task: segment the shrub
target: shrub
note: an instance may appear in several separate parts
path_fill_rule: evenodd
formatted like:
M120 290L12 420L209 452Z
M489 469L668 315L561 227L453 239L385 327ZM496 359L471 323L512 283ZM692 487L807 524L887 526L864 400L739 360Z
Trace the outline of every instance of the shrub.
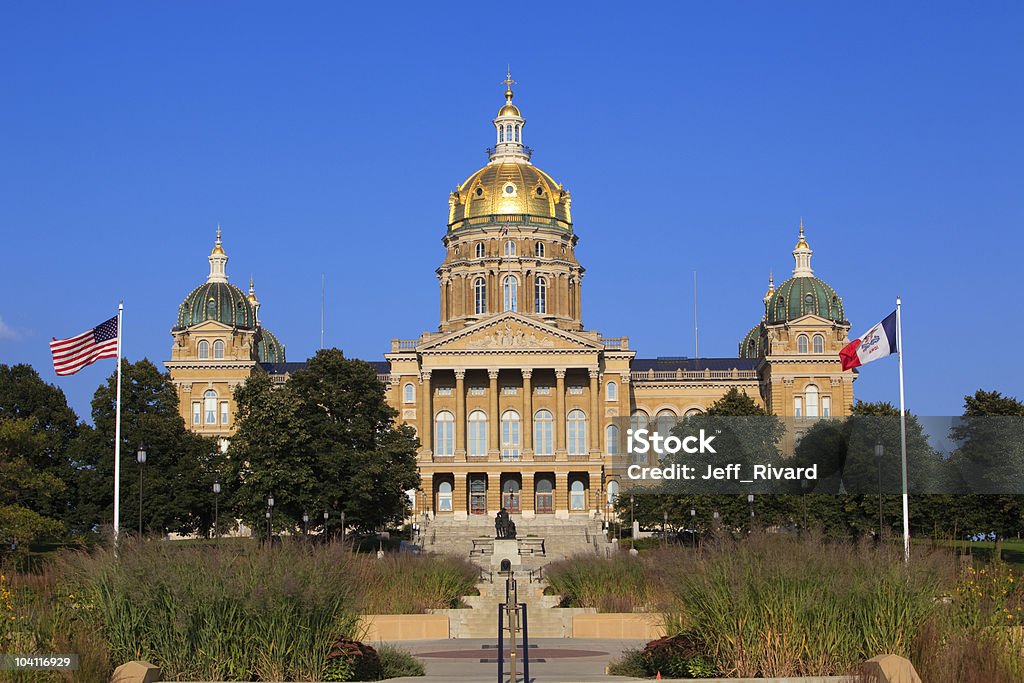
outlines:
M554 594L562 595L562 607L594 607L600 612L641 612L651 610L653 584L644 564L640 559L624 555L618 555L606 560L596 560L592 557L566 560L550 564L545 571L545 576Z
M392 678L420 676L425 676L425 670L423 664L409 653L403 650L387 645L378 648L378 653L380 660L380 680Z
M691 635L680 634L662 638L648 643L642 653L646 665L647 675L661 675L670 678L693 678L710 676L717 673L707 650L707 646Z
M326 681L375 681L381 679L381 662L376 650L371 646L349 638L342 637L337 639L332 645L327 657L326 672L323 678Z

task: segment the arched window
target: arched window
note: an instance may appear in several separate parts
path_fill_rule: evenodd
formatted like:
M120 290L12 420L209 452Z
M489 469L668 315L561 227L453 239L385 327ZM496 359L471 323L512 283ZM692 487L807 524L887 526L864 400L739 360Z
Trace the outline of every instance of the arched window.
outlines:
M798 336L797 343L797 347L798 353L808 353L808 339L806 335L802 334Z
M609 424L606 429L606 453L609 455L617 455L619 451L619 429L617 425L613 424Z
M535 256L540 258L544 257L545 253L545 245L541 242L537 242L535 245Z
M216 340L213 345L213 355L215 359L224 359L224 354L225 346L223 340Z
M513 137L512 129L512 125L510 124L506 124L506 137L509 142L511 142Z
M703 411L697 408L691 408L686 411L685 416L690 417L703 414Z
M504 127L500 125L498 126L499 138L499 142L504 142Z
M671 409L663 409L658 412L656 416L656 423L658 432L664 436L667 436L676 422L676 415Z
M613 480L608 483L607 492L607 504L609 509L613 509L619 495L619 491L620 489L618 481Z
M578 409L571 410L567 417L567 447L569 455L582 455L586 454L587 445L586 434L586 417L583 411Z
M534 445L536 455L550 456L554 454L553 441L554 423L552 413L543 409L536 412L534 418Z
M546 313L546 288L547 290L546 279L543 277L538 277L535 282L535 313L543 314Z
M501 417L501 459L508 461L518 461L520 454L520 416L515 410L506 410Z
M584 482L578 479L573 481L570 487L570 510L577 511L585 510L585 500L586 498Z
M549 514L553 512L553 497L554 483L550 475L537 475L535 482L535 512L539 514Z
M198 355L199 359L208 359L210 356L210 346L208 341L203 340L198 343Z
M439 456L454 456L454 415L448 411L441 411L437 413L435 420L435 446L434 453Z
M815 334L812 341L813 345L812 347L814 353L819 354L824 353L824 340L823 336L819 334Z
M513 240L508 240L504 246L504 255L508 257L513 257L517 254L516 244Z
M609 381L606 385L606 399L609 401L617 401L617 384L613 381Z
M517 311L517 281L515 277L511 276L506 276L503 281L504 311Z
M650 417L643 409L637 409L633 411L630 420L630 426L633 430L642 429L646 429L649 425Z
M217 420L217 392L211 389L206 391L204 394L204 404L205 424L216 424Z
M819 394L818 387L813 384L808 384L805 389L805 399L806 417L818 417L819 413Z
M475 314L482 314L486 313L487 307L486 299L487 297L485 278L479 277L474 280L474 308Z
M403 390L403 403L410 404L415 402L415 391L413 383L405 383Z
M485 245L481 242L476 244L475 249L475 254L477 258L483 258L485 255Z
M469 425L468 434L468 447L467 454L471 456L485 456L487 453L487 418L485 412L478 410L471 412L468 418Z
M437 508L437 512L452 512L452 484L447 481L443 481L438 485Z
M515 128L515 142L519 142L520 140L520 125L516 125Z

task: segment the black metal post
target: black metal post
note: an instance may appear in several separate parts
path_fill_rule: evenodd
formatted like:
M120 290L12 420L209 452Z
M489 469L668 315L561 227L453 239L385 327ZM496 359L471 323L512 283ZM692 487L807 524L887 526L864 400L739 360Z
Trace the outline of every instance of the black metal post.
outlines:
M527 608L527 603L520 603L520 607L522 618L522 639L523 661L524 683L530 683L529 666L529 647Z
M878 496L879 518L879 541L881 541L884 531L882 492L882 486L881 465L884 454L884 446L880 441L875 444L875 455L877 467L878 481Z
M497 646L498 650L497 654L498 668L498 683L504 683L504 620L503 622L505 603L498 603L498 615Z

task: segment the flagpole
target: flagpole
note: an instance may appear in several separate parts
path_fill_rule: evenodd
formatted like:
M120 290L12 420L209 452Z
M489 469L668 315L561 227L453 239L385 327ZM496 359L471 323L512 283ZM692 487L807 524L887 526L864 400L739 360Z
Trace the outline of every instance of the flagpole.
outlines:
M903 350L901 315L901 300L898 295L896 302L896 330L899 376L900 433L901 437L902 472L902 490L904 551L905 561L909 563L910 555L910 544L909 515L907 457L906 422L904 387Z
M119 509L120 475L121 415L121 385L122 330L123 300L118 307L117 345L116 393L115 416L115 438L114 461L114 497L113 530L115 548L119 540Z

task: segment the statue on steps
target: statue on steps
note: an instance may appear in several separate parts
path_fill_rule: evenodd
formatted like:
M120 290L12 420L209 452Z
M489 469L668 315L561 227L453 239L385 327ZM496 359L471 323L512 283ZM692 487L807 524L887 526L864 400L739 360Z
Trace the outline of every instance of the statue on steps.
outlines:
M495 521L496 539L516 539L516 525L509 515L506 508L502 507L500 511L496 514Z

